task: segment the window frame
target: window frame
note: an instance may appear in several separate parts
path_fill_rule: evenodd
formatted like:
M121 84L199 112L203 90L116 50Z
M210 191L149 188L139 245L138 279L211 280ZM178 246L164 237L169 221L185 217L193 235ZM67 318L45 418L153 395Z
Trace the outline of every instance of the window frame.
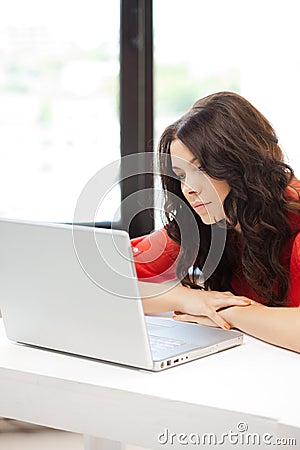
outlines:
M120 153L122 158L135 153L153 152L153 14L153 0L120 0L120 135ZM154 178L150 167L140 167L137 162L137 166L133 168L138 175L122 179L120 183L121 189L121 220L117 222L81 222L80 225L122 229L128 231L131 238L150 233L154 228L154 215L149 206L149 190L147 194L147 209L130 218L122 202L129 196L137 191L148 190L154 188ZM154 206L154 198L152 194L151 198L152 206Z

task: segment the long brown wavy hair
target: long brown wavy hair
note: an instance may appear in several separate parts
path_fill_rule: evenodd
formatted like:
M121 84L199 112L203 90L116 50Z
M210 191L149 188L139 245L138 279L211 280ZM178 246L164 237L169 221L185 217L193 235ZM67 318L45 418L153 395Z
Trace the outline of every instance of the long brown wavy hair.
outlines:
M164 220L168 236L181 245L181 227L187 230L191 229L191 214L185 215L180 205L183 201L191 209L193 220L197 221L200 237L199 248L195 259L195 249L191 238L182 249L177 267L177 275L183 285L193 288L200 288L196 280L196 272L202 271L209 251L213 227L223 226L225 224L205 225L182 194L180 182L171 170L170 144L176 137L189 149L198 160L207 175L217 180L226 180L231 189L224 202L227 230L226 244L222 256L213 273L205 279L204 288L221 291L233 291L231 284L232 279L237 270L242 270L243 274L259 299L269 306L281 306L285 304L289 285L289 276L287 268L283 266L280 260L280 254L283 247L291 238L292 233L288 217L289 212L300 214L300 201L292 201L286 198L286 188L295 180L293 169L286 164L275 133L272 127L265 117L245 99L236 93L228 92L220 92L208 96L196 102L189 111L173 124L167 127L159 141L159 149L161 180L165 195ZM188 262L192 259L193 274L188 272ZM235 231L238 224L241 232Z

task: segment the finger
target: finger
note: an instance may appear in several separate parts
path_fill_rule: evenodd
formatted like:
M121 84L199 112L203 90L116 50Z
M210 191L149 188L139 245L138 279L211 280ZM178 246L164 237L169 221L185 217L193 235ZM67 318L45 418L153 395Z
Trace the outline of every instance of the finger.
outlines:
M235 295L233 292L229 291L205 291L205 292L216 295L216 296L225 297L232 297L232 298L248 300L250 301L251 299L247 298L249 297L239 295Z
M228 330L231 328L230 324L225 321L216 311L212 310L209 314L207 314L208 317L221 328Z
M236 298L238 300L245 301L243 302L248 302L249 304L253 302L253 300L247 297L243 296L234 296L234 298Z
M200 316L196 316L185 314L181 314L179 315L173 316L173 319L177 321L195 323L203 325L207 325L209 326L216 327L216 324L213 322L207 317Z
M183 322L196 323L200 325L208 326L213 327L218 327L216 324L207 317L201 316L196 316L184 314L176 316L173 316L174 320Z
M227 296L217 297L214 303L215 303L216 308L231 306L248 306L251 304L251 300L245 297L240 297L232 295L233 296Z
M215 309L210 306L206 305L204 305L203 310L204 314L203 315L208 317L209 318L218 326L224 329L230 330L229 329L231 328L230 324L226 322L223 318Z
M182 314L178 315L174 315L172 318L175 320L184 322L188 322L197 323L202 325L206 325L214 327L220 327L227 330L231 328L229 324L223 320L220 316L215 318L214 320L210 317L201 316L197 316L186 314ZM215 315L218 316L218 314Z

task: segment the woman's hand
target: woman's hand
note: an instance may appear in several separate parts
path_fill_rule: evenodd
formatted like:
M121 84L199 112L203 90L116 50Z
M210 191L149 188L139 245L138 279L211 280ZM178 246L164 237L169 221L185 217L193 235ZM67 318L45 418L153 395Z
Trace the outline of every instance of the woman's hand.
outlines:
M185 287L178 283L174 285L169 283L158 284L154 283L139 282L139 286L145 314L154 314L169 311L175 311L181 314L178 320L202 323L208 325L217 326L227 329L231 327L229 322L222 315L222 311L225 311L235 306L244 307L251 304L251 300L246 297L240 296L236 296L229 292L208 291L197 289L192 289Z
M143 290L142 301L145 314L150 314L168 311L175 311L179 312L175 320L186 322L194 322L205 325L216 326L227 329L232 327L272 344L300 353L300 307L269 307L244 297L235 296L229 292L208 291L192 289L179 285L168 287L151 283L142 283L148 288Z
M232 327L236 328L246 333L269 343L300 353L300 307L269 307L251 300L251 304L247 307L233 306L222 310L218 312L226 322L230 323ZM216 326L216 322L212 320L208 316L204 317L187 314L181 314L175 317L175 320L186 322L195 322L203 325Z
M185 288L187 290L186 295L183 295L180 304L180 311L176 311L176 316L172 316L176 320L186 322L193 322L210 326L218 326L226 329L230 329L231 325L222 314L222 310L226 311L228 307L237 306L243 307L245 306L249 306L253 301L246 297L240 296L236 296L230 292L207 291L201 290L197 290Z
M177 321L184 322L197 323L197 324L209 326L214 327L221 327L221 325L219 325L211 319L209 317L192 315L179 313L176 312L176 315L172 316L173 319ZM228 324L224 324L223 328L228 329L232 327Z
M260 303L256 302L245 297L238 297L231 294L233 297L243 299L243 298L248 301L241 305L240 304L232 305L229 307L218 310L217 314L221 316L224 321L229 325L229 327L225 326L223 328L229 329L234 326L234 317L235 313L238 308L237 307L245 306L249 306L261 308L267 308ZM190 322L213 327L220 326L208 316L199 316L195 315L176 312L176 314L172 319L183 322Z

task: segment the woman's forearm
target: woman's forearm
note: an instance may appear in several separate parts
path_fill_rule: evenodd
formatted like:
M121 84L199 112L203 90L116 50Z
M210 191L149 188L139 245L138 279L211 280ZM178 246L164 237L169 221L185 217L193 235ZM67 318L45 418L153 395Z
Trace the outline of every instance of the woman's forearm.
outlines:
M218 312L218 310L229 306L238 305L243 307L249 304L250 300L243 297L236 296L229 292L206 291L199 289L190 289L175 282L158 284L152 283L147 283L139 282L140 292L142 298L143 306L145 314L149 314L170 311L182 312L200 317L206 317L221 328L227 329L231 327Z
M255 304L245 307L235 306L224 310L220 312L222 316L232 327L237 328L246 333L270 343L295 351L300 353L300 308L276 307L268 307L258 304Z
M180 300L186 292L186 288L180 285L173 283L159 283L161 284L143 282L139 282L139 287L143 305L144 313L149 314L179 310L181 305Z

